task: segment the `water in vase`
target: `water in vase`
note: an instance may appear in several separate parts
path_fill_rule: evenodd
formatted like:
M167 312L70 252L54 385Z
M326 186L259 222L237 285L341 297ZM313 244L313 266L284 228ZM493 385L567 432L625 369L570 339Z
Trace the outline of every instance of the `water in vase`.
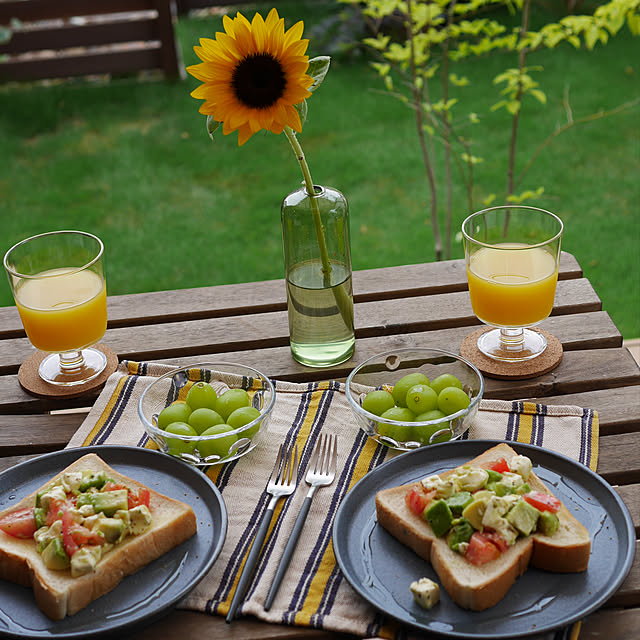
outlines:
M340 263L331 263L332 269L330 282L324 282L320 261L310 261L294 266L289 272L287 280L287 294L289 310L290 345L294 356L299 362L311 366L327 366L345 361L352 355L355 343L353 323L352 290L352 280L350 270Z

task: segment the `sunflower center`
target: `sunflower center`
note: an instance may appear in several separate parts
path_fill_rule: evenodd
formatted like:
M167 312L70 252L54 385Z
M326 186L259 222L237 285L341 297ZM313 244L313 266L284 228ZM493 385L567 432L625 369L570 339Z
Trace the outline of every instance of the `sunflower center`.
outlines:
M232 84L235 95L242 103L249 107L258 109L272 106L283 96L286 86L286 76L280 62L267 53L259 53L247 57L238 63L233 73Z

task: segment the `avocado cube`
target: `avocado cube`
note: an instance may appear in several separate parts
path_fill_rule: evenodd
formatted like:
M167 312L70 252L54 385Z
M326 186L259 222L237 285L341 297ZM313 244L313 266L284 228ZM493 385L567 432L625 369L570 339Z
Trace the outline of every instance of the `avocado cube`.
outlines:
M489 469L487 470L488 476L488 482L490 483L497 482L501 480L503 476L502 473Z
M126 533L127 527L121 518L101 517L97 522L94 529L103 535L107 543L111 543L113 544L119 542L122 537Z
M451 510L443 498L436 501L429 507L425 511L424 516L431 527L435 535L438 537L442 536L448 532L452 525L453 517Z
M537 524L537 530L545 535L551 536L556 532L559 526L559 519L557 514L547 511L540 512Z
M488 503L490 499L488 495L484 495L473 500L462 512L462 517L469 521L475 530L482 531L482 520Z
M469 542L475 530L471 523L467 520L461 517L453 526L447 535L447 542L450 548L455 551L458 551L460 543L465 542Z
M79 486L79 491L85 493L89 488L94 488L101 489L105 484L107 480L106 476L104 471L100 471L96 472L90 471L86 472L80 485Z
M107 517L111 517L119 510L128 510L128 489L117 489L117 490L94 493L87 493L83 494L79 497L77 503L79 507L85 504L91 504L96 512L104 513Z
M454 493L450 498L448 498L445 500L451 510L453 514L460 515L465 507L469 505L473 501L473 497L471 493L467 491L462 491Z
M36 525L38 529L46 525L46 512L44 508L40 507L34 507L34 517Z
M53 570L64 570L70 566L70 560L63 546L62 540L59 538L53 538L42 552L42 559L46 567Z
M507 521L524 536L528 536L536 527L540 513L538 510L523 499L520 499L510 510L506 516Z

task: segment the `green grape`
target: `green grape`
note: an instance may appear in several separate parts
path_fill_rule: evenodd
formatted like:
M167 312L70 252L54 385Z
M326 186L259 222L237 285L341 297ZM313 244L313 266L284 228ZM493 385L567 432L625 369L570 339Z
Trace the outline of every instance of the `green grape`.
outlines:
M451 374L442 374L433 380L432 380L430 385L439 396L442 390L448 387L456 387L463 390L463 386L461 382L458 378Z
M260 416L260 411L252 406L247 407L240 407L232 412L227 419L227 424L234 429L237 429L251 422ZM239 436L251 439L259 430L261 422L258 422L249 429L244 431Z
M204 458L215 455L219 456L223 458L228 455L229 449L233 443L237 441L237 437L234 433L229 435L206 441L200 441L197 446L201 456ZM229 432L233 430L228 424L219 424L211 427L203 432L200 436L212 436Z
M398 380L394 386L392 393L396 405L400 407L406 407L406 396L409 389L415 385L420 384L429 385L429 379L423 373L415 372L405 376Z
M199 435L208 428L215 425L224 423L224 419L215 410L203 407L195 410L191 413L187 422Z
M434 390L429 386L424 384L418 384L410 388L406 396L406 405L415 415L420 414L437 408L438 404L438 396Z
M194 449L196 445L196 441L181 440L183 439L177 438L165 437L165 442L168 448L168 452L172 455L179 455L183 453L191 453ZM175 435L186 436L196 436L198 435L194 429L188 424L184 422L174 422L166 426L164 430Z
M190 389L186 397L186 401L193 411L200 408L207 408L212 410L216 410L217 394L214 388L206 382L201 381L194 384Z
M395 424L377 423L377 430L379 435L390 437L398 442L402 442L410 439L412 425L406 424ZM399 422L412 423L415 419L415 415L407 407L392 407L383 413L380 417Z
M438 396L438 408L446 414L444 415L450 415L467 408L470 404L470 400L467 394L461 389L457 387L448 387L443 389Z
M186 423L192 411L190 407L183 401L176 401L163 409L158 416L157 425L159 429L165 430L166 426L174 422L181 422Z
M392 394L385 390L380 389L369 392L362 401L362 408L367 411L377 416L381 416L387 410L395 406L395 402Z
M448 431L434 439L432 443L437 443L449 441L453 435L450 429L450 421L445 421L432 425L416 425L414 428L414 434L417 440L425 444L430 444L430 438L439 430L447 429ZM424 422L436 420L440 420L446 417L444 413L437 409L435 409L416 416L416 422Z
M234 388L226 391L218 397L217 406L216 410L223 418L226 421L233 411L241 407L251 406L251 400L248 394L244 389L238 388Z

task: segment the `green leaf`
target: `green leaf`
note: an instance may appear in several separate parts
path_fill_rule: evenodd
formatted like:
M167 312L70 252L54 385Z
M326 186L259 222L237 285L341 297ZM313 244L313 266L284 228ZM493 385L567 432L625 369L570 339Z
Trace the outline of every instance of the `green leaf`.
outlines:
M540 103L545 104L546 104L546 95L543 91L536 89L532 89L528 92L537 99Z
M214 120L212 116L208 115L206 121L207 131L211 139L214 140L214 135L215 131L219 128L222 123L218 121Z
M320 56L313 58L309 61L309 65L306 73L315 80L309 89L309 91L314 92L320 85L324 79L329 69L331 58L328 56Z
M520 110L521 104L520 102L516 100L512 100L512 101L507 102L506 107L510 114L512 115L516 115Z
M303 101L294 105L298 113L300 118L301 126L303 126L306 120L308 112L308 108L307 101L303 99Z
M454 73L449 74L449 81L455 86L461 87L465 86L469 84L468 78L463 76L461 77Z
M387 76L391 68L390 64L376 62L372 62L371 67L375 69L381 77Z

